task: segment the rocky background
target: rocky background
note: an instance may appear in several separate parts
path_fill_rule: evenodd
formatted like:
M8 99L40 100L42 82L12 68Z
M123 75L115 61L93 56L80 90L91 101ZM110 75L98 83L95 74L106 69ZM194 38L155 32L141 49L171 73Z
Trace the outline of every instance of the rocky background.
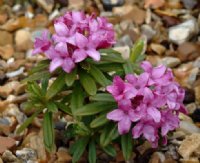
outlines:
M113 23L116 30L117 42L115 49L121 52L124 56L128 55L132 46L137 39L141 37L146 40L146 59L155 65L164 64L172 69L177 81L186 89L186 94L184 102L189 111L189 115L180 115L181 122L180 127L169 139L168 145L155 150L150 148L149 144L145 143L137 148L134 154L131 162L140 163L174 163L178 162L187 163L199 163L200 157L200 53L200 0L54 0L0 0L0 162L11 163L34 163L38 162L43 163L66 163L71 162L71 157L68 152L69 141L65 139L67 121L71 118L67 116L60 118L60 112L55 117L56 143L57 149L56 153L51 155L45 152L43 143L41 126L42 116L35 118L32 124L21 135L16 134L16 129L34 110L25 110L23 103L27 100L27 95L25 91L25 85L19 82L27 76L27 72L40 60L44 58L41 56L32 56L33 41L36 36L40 35L42 30L46 27L53 31L52 22L53 19L68 10L83 10L88 13L94 12L98 15L105 16ZM119 150L116 158L112 158L98 150L98 163L108 163L123 162L122 152ZM80 162L88 162L84 156Z

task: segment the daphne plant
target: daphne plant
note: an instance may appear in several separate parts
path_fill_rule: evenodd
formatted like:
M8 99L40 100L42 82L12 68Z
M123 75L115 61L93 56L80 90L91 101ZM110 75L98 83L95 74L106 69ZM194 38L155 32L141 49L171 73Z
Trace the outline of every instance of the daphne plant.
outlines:
M28 118L18 130L19 133L28 126L36 116L43 113L43 128L44 142L46 149L50 152L55 151L54 138L55 140L53 115L57 112L61 112L63 116L69 115L74 119L68 123L67 132L67 137L75 142L70 147L70 152L73 156L73 162L77 162L85 151L88 151L88 161L92 163L96 162L96 149L100 148L108 154L115 157L116 153L114 144L119 144L123 153L125 160L130 160L133 152L133 145L139 144L144 138L152 144L152 147L157 147L160 137L166 145L167 133L177 128L179 124L178 113L186 111L182 103L184 95L183 89L173 80L172 71L164 66L160 66L153 68L149 62L145 61L141 62L144 58L144 43L141 39L135 44L128 59L123 59L120 53L110 48L115 43L113 26L104 18L93 15L89 16L81 12L67 12L66 14L58 18L54 22L55 33L51 34L48 30L44 31L40 38L36 38L33 53L36 54L40 53L45 55L47 59L40 61L35 67L31 69L28 77L22 81L27 83L27 91L30 97L26 103L27 109L35 108L34 114Z

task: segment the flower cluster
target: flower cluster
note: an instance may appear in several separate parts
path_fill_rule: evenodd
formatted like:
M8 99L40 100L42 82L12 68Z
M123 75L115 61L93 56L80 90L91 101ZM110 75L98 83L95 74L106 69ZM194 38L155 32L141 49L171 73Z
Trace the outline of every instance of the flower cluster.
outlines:
M111 46L115 43L114 38L114 32L112 24L108 23L106 19L102 17L97 17L96 19L94 15L86 15L82 12L67 12L66 14L58 18L54 22L55 33L50 39L50 35L48 31L44 31L41 38L36 38L34 46L33 54L44 53L51 61L50 68L50 72L54 71L57 67L62 67L62 69L68 73L70 73L78 62L80 62L89 57L96 61L100 61L100 54L97 50L101 48L107 48Z
M118 104L118 108L111 112L107 114L107 118L114 121L118 122L118 130L120 134L128 133L132 125L132 132L133 138L139 138L142 134L152 145L152 147L157 147L160 134L163 139L163 143L165 144L167 139L166 138L167 133L175 129L179 126L179 121L178 116L179 112L187 113L183 105L184 94L184 90L173 80L173 75L170 69L168 69L163 65L153 68L149 62L145 61L140 64L144 71L143 73L138 76L131 74L126 75L123 81L118 75L114 79L113 84L107 87L107 91L112 94L112 95Z

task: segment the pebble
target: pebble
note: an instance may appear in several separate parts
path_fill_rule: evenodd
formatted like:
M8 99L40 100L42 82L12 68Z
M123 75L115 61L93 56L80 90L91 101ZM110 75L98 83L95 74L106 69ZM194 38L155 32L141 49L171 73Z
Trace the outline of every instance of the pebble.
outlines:
M133 45L133 43L130 36L129 35L125 35L119 39L116 44L116 46L127 46L132 47Z
M161 63L159 64L162 64L168 67L173 68L177 66L181 63L180 59L173 57L165 57L161 59Z
M199 58L200 49L200 45L198 44L193 43L189 42L185 42L185 43L180 44L177 50L177 56L180 60L184 62L187 61L192 61L196 59L198 56Z
M11 82L4 84L6 85L0 86L0 96L5 98L9 95L14 92L15 88L20 84L19 81L11 81Z
M150 8L156 9L161 7L164 6L165 2L165 0L145 0L145 2L144 7L147 8L152 7Z
M54 5L54 1L52 0L36 0L37 4L43 8L46 12L50 13L52 10Z
M67 149L63 147L60 147L57 152L57 154L56 152L57 158L58 158L56 163L62 162L69 163L72 161L72 158Z
M17 150L16 152L16 156L21 160L24 162L35 161L37 161L37 155L36 151L30 148L24 148L20 150Z
M0 40L0 46L4 46L9 44L10 45L14 44L13 43L13 35L10 33L9 32L0 30L0 37L1 35Z
M199 133L200 133L200 128L199 128L193 123L186 121L181 121L180 124L180 128L178 130L184 131L186 134Z
M193 153L197 150L199 150L200 146L200 134L194 133L193 132L190 136L186 137L187 138L183 140L178 150L178 152L184 159L188 159L192 154Z
M184 7L188 9L192 9L197 5L198 1L199 0L181 0L183 3Z
M14 53L14 49L13 46L12 46L9 44L8 44L4 46L0 46L0 54L1 58L5 59L6 60L12 57Z
M188 20L180 24L169 28L169 36L168 34L169 40L170 40L174 43L176 44L180 44L185 42L187 41L193 36L198 33L199 29L198 30L198 25L196 21L197 20L191 19L189 20Z
M193 114L197 108L196 104L193 102L194 103L187 104L186 107L189 113L189 114ZM199 115L200 117L200 114ZM194 119L193 118L193 120L194 120ZM199 120L199 122L200 122L200 121Z
M4 133L5 135L9 135L12 131L14 131L15 128L17 123L15 118L13 117L2 117L4 118L0 118L0 131Z
M195 92L195 95L197 103L200 104L200 85L199 85L194 88Z
M6 77L10 78L18 76L22 74L23 74L25 68L23 67L19 68L18 70L6 73Z
M21 29L17 31L16 32L15 39L16 47L17 51L26 51L31 48L32 48L33 44L33 42L31 40L31 33L26 29Z
M13 154L11 151L7 150L3 153L2 158L2 160L6 163L23 163L14 155Z
M159 44L152 43L150 46L152 50L153 51L157 54L160 55L164 54L166 50L167 49L163 46Z
M123 58L126 59L128 59L130 54L130 47L128 46L121 46L119 47L120 46L113 48L115 50L121 53Z
M4 154L2 153L6 151L4 150L10 149L16 145L16 141L13 139L9 137L6 137L0 136L0 154Z
M148 41L152 39L156 34L156 31L150 26L146 24L145 24L141 26L141 33L146 36Z

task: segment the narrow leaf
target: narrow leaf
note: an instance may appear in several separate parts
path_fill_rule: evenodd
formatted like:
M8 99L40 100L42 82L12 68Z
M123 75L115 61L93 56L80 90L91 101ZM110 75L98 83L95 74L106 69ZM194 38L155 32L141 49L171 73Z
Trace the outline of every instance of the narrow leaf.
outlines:
M79 74L80 76L80 81L82 85L86 92L90 95L95 95L97 90L95 81L94 80L87 72L83 71L82 70Z
M68 86L72 86L72 85L74 82L76 78L77 73L77 69L76 68L70 73L66 73L65 78L65 82L67 85Z
M94 140L92 140L89 144L89 154L88 152L89 163L96 163L96 149Z
M100 85L105 87L106 86L110 84L111 83L104 75L101 71L102 70L100 70L96 67L91 65L91 67L89 71L89 72L93 77Z
M144 41L142 40L137 41L134 45L135 46L131 49L130 60L130 61L134 63L135 61L136 63L137 58L141 55L142 55L144 47Z
M93 115L99 113L103 111L110 111L108 110L112 109L116 107L116 104L115 103L103 102L94 102L96 103L91 103L84 106L80 108L74 112L74 115L79 116L84 116Z
M121 136L121 140L122 152L125 159L126 161L127 159L127 161L131 158L132 154L133 147L131 134L129 133L130 134L126 134Z
M60 92L62 88L63 88L65 84L65 79L64 81L65 75L65 73L61 73L57 78L52 84L47 91L46 97L48 100L55 96L58 92Z
M133 68L133 66L131 62L127 61L127 62L123 64L123 69L124 67L125 74L133 74L134 73Z
M119 136L117 128L117 125L115 124L110 123L109 125L105 126L105 128L103 130L101 135L100 136L100 145L103 147L107 146L111 141L115 139Z
M84 152L89 140L89 139L88 137L84 137L82 138L81 138L74 143L70 148L70 153L74 153L73 154L72 162L77 162L81 157L83 153Z
M117 154L115 148L114 149L113 145L107 145L107 146L102 148L106 153L113 157L116 157Z
M110 102L115 102L115 101L111 94L105 93L100 93L93 96L90 96L89 100L90 99L91 101L95 101Z
M44 116L43 123L43 130L44 142L46 149L50 152L52 152L54 149L54 134L53 119L52 112L46 112Z
M34 73L23 80L22 79L22 83L27 83L25 82L32 81L39 80L43 78L49 78L50 76L50 74L48 70L43 70L45 71L41 71Z
M101 126L107 123L108 122L110 121L106 118L107 113L105 114L103 114L99 116L90 123L90 127L92 128L96 128Z
M53 102L49 101L47 104L47 107L48 111L53 112L54 112L54 113L58 111L56 104Z

